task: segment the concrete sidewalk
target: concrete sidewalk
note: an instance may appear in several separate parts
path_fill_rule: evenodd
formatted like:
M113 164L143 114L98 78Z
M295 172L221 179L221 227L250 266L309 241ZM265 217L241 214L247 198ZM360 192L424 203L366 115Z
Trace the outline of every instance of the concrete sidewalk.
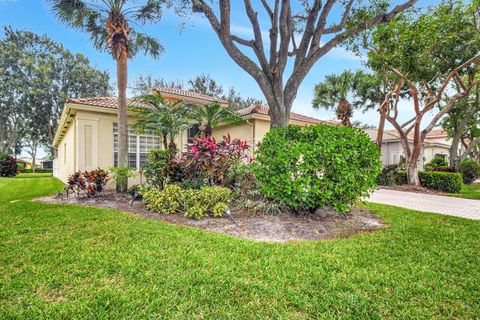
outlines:
M476 220L480 220L480 200L475 200L427 194L382 189L378 189L365 201L376 203L391 205L419 211L429 212L460 217Z

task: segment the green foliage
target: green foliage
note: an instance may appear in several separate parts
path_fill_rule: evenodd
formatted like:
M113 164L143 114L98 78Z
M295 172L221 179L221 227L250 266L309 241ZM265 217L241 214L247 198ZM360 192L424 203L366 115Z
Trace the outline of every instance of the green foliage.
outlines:
M149 210L165 215L172 214L179 212L183 213L187 217L197 219L201 219L206 217L210 214L216 217L223 216L220 211L227 208L232 199L231 190L223 187L213 187L205 186L199 189L182 189L179 185L173 184L169 184L161 191L153 188L143 192L143 198L146 205Z
M425 168L443 167L447 166L449 165L447 161L444 158L440 157L434 157L430 162L425 165L427 167Z
M27 149L35 148L40 145L53 154L52 140L65 104L69 98L76 98L108 95L109 87L109 73L92 67L86 56L69 51L46 35L39 35L32 32L5 27L4 31L5 35L0 36L0 109L0 149L5 146L7 150L13 154L19 148L19 142L28 142Z
M113 173L112 174L112 178L115 182L118 188L120 186L126 186L127 184L128 178L132 177L136 174L135 173L133 169L128 167L124 167L114 166L115 167L110 167L108 170ZM121 187L121 189L116 191L121 193L125 193L128 192L128 189L123 189L123 187Z
M464 183L469 184L473 183L476 179L480 178L480 164L477 162L473 160L469 159L465 159L460 163L459 167L459 171L462 175Z
M401 184L406 183L406 172L401 170L405 169L399 164L394 164L392 165L385 165L382 169L381 173L377 176L377 182L379 185L386 186L391 186ZM403 174L405 174L405 177L403 177Z
M190 118L197 124L201 127L204 127L204 132L205 136L211 136L212 130L220 125L236 125L241 124L244 122L243 118L239 114L239 113L231 109L224 107L217 103L213 103L209 104L203 105L192 104L188 104L188 109L187 111Z
M375 180L381 169L380 154L378 148L363 131L354 128L325 125L321 124L302 128L295 126L274 129L267 133L258 150L255 166L255 174L262 192L266 197L276 199L284 203L295 211L306 210L311 211L330 204L338 211L348 211L348 206L361 197L369 194L377 184Z
M381 231L364 233L353 237L323 241L291 241L281 244L240 239L217 232L206 232L197 228L179 226L105 208L52 204L28 200L53 194L64 187L57 178L17 178L0 178L0 205L2 289L0 319L88 319L95 318L122 319L154 318L175 319L193 319L201 317L208 319L381 319L395 320L432 318L439 319L476 319L479 313L480 243L480 223L473 220L420 212L386 205L367 203L367 207L388 226Z
M214 205L212 209L212 216L217 217L222 217L225 215L225 211L229 208L227 204L225 203L218 203Z
M421 185L427 188L437 190L443 192L453 193L457 193L461 191L463 184L462 180L462 176L458 173L445 172L427 171L419 172L419 176Z
M135 98L135 101L140 102L144 105L131 107L141 119L136 122L134 127L139 134L147 130L154 132L162 136L165 150L169 149L171 153L174 153L176 149L175 139L179 134L190 126L187 114L186 105L180 100L174 103L169 102L164 100L163 96L159 92ZM167 146L167 139L169 143Z
M52 169L36 168L35 169L35 173L52 173L53 171ZM19 172L24 173L31 173L34 171L31 169L19 169Z
M3 177L15 177L18 173L17 163L16 159L12 156L6 155L1 155L0 160L0 176Z
M443 80L449 72L480 52L480 34L477 30L472 15L472 5L467 4L460 0L442 1L439 5L431 6L421 11L413 11L401 15L391 23L378 25L372 36L369 46L374 48L376 52L370 51L368 55L369 61L369 66L376 70L385 70L386 66L394 68L401 72L407 79L421 85L423 81L427 81L431 89L433 84Z
M137 32L131 26L142 26L146 23L156 23L160 21L163 9L162 6L167 1L163 0L150 0L140 4L136 1L116 0L103 1L99 2L94 0L49 0L52 10L60 21L75 29L79 29L88 33L96 49L102 51L110 51L112 56L116 57L117 53L115 49L118 42L127 39L126 47L128 56L131 57L135 55L139 52L150 55L156 58L163 52L163 48L157 40L144 33Z
M150 210L158 213L164 215L174 214L180 209L183 197L184 197L184 190L176 184L169 184L161 191L155 188L151 188L143 192L143 197L146 207Z
M170 150L150 150L148 154L146 163L143 167L143 171L149 185L156 188L161 189L163 188L165 181L165 172L167 164L170 159Z

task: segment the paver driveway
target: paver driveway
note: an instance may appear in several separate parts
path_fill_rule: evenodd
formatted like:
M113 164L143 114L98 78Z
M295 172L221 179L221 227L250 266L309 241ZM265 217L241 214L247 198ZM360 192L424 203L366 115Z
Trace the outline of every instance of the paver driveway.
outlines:
M370 202L391 205L419 211L431 212L477 220L480 220L480 200L475 200L451 197L399 191L383 189L377 189L367 201Z

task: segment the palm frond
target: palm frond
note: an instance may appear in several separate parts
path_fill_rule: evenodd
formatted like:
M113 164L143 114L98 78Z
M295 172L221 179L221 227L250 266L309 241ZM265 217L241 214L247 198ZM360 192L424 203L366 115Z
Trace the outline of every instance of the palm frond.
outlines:
M134 19L140 23L140 24L144 24L148 22L152 22L153 23L157 22L161 19L163 10L162 6L166 4L166 0L148 0L146 4L138 9L134 14Z
M131 57L141 51L146 55L150 55L154 58L158 58L164 51L163 46L154 38L146 34L142 33L138 33L134 31L131 31L130 35L131 39L129 49L129 53Z

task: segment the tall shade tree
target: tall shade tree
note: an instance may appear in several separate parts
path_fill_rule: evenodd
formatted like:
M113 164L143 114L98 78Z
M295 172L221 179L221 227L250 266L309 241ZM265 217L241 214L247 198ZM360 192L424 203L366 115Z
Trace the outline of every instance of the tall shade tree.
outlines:
M271 118L271 127L282 127L287 126L292 105L300 85L315 63L331 50L362 31L378 24L388 22L401 12L414 5L418 0L403 1L392 8L388 0L365 1L359 0L327 0L302 0L294 1L286 0L258 1L256 7L248 0L243 0L246 15L251 24L252 38L247 38L232 33L232 20L238 20L237 12L242 12L236 9L232 19L231 0L219 0L218 4L205 0L183 0L183 3L188 3L193 11L204 15L230 57L256 81L262 91L269 106L269 114ZM262 28L264 23L259 20L258 6L261 10L261 15L269 25L267 40ZM336 16L340 17L335 21Z
M230 124L230 125L243 123L244 121L240 115L235 111L224 107L217 103L213 103L209 104L203 105L192 104L188 104L188 109L189 117L200 127L203 132L205 136L211 136L213 129L223 124Z
M134 100L142 103L145 106L136 106L132 108L141 119L136 122L134 126L137 132L141 133L148 129L162 136L163 146L165 150L175 151L177 147L175 143L176 137L184 130L190 126L185 105L180 100L175 103L171 103L164 100L161 94L157 93L152 93L151 95L147 95L136 98Z
M410 184L419 185L418 162L424 140L427 135L461 98L467 97L479 82L477 77L480 57L480 34L477 32L473 17L472 5L450 0L426 9L422 12L414 12L403 15L390 24L379 26L367 40L368 58L368 65L377 72L386 73L390 89L381 109L385 117L398 131L407 162L407 177ZM398 103L405 86L415 117L401 124L398 119L399 110ZM439 107L430 121L423 125L422 120L427 113L434 112L436 107ZM410 137L414 139L410 144Z
M21 30L15 30L10 27L4 27L5 36L0 42L0 124L0 148L3 146L13 152L14 146L20 141L29 148L29 154L36 153L37 148L42 147L52 156L54 152L52 142L64 105L69 98L79 98L87 96L107 95L109 88L109 78L108 73L93 68L85 56L71 52L45 35L39 35L29 31Z
M458 171L459 167L459 163L472 154L478 145L480 138L480 85L477 84L473 91L473 94L458 101L449 111L446 116L442 121L442 126L446 131L451 139L450 156L450 166Z
M135 31L131 26L133 24L141 26L147 23L155 23L160 20L165 0L147 0L142 2L131 0L103 0L99 1L75 0L49 0L53 11L59 20L71 27L80 29L90 34L91 39L96 49L103 51L109 51L117 65L118 107L118 167L127 167L127 136L128 132L127 115L127 99L126 95L127 85L127 60L140 51L155 58L161 54L163 49L157 40L146 34ZM127 188L128 182L126 178L124 183L117 184L117 191L124 192Z

